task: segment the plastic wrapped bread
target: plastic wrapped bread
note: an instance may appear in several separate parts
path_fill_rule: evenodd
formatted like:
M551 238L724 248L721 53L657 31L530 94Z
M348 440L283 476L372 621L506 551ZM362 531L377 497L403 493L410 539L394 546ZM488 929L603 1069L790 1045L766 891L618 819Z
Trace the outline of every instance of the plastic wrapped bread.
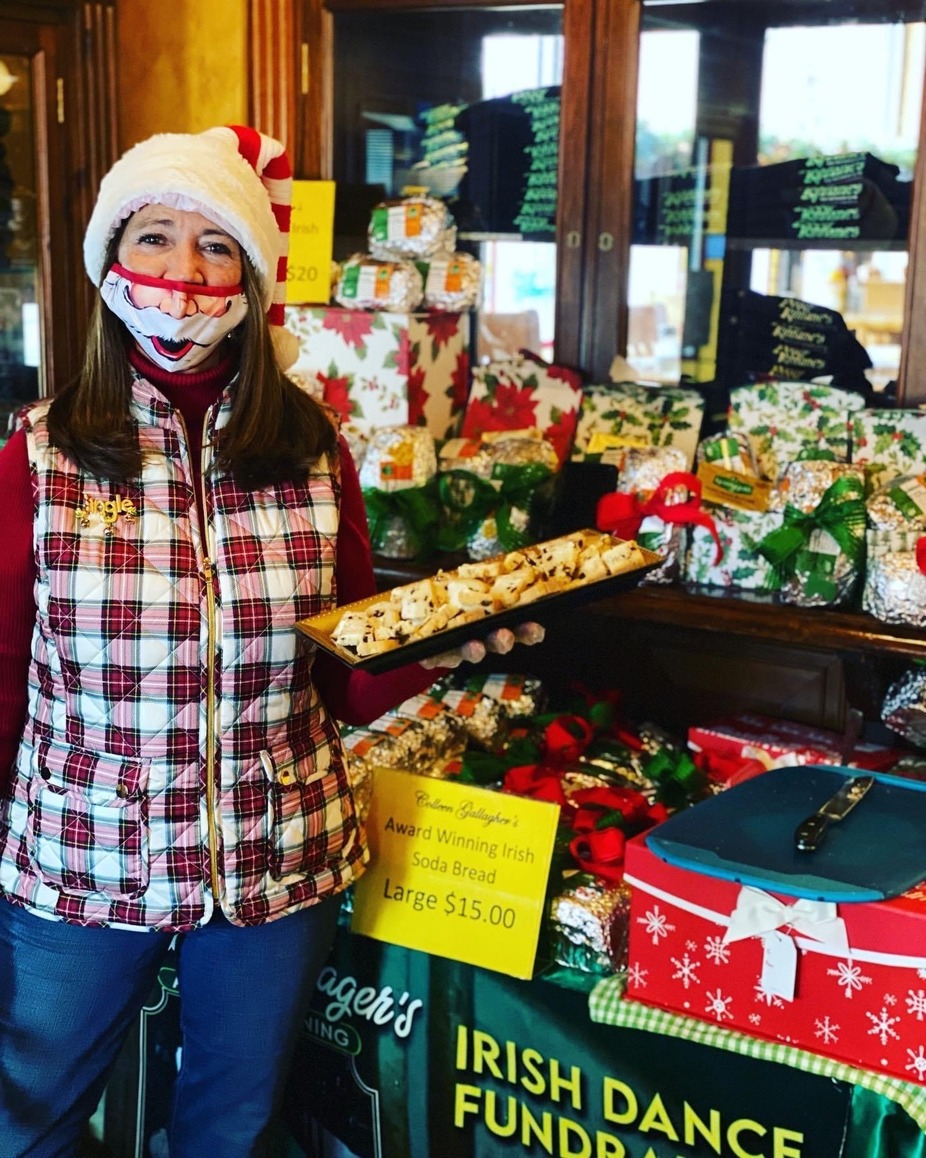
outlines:
M474 308L479 302L482 285L482 265L476 258L464 252L455 252L447 255L438 255L418 264L424 283L423 306L427 309L460 312Z
M361 486L389 492L424 486L437 472L437 459L434 437L425 427L397 425L390 427L381 427L370 436L359 472Z
M405 260L378 260L371 256L355 254L342 263L333 296L338 304L347 309L370 310L404 313L413 311L421 305L424 289L421 273L413 262Z
M472 475L499 489L499 502L473 527L465 545L468 556L473 560L487 559L503 552L506 546L499 534L498 519L500 508L516 533L525 540L538 537L538 527L552 502L554 476L560 467L556 450L536 427L519 431L485 433L481 439L451 439L441 449L439 463L440 472L447 476L447 492L456 511L465 515L472 499ZM514 481L518 468L525 468L525 476L533 481L514 491L502 492L502 480L506 474ZM526 469L544 467L548 473L547 479L538 483ZM454 511L447 515L452 520Z
M848 603L852 598L861 575L862 564L843 550L837 540L826 528L818 527L812 533L803 548L799 551L793 572L782 584L780 591L782 602L800 606L836 606ZM865 488L863 467L824 459L808 459L791 462L786 469L781 487L772 494L778 499L808 516L817 509L826 493L840 480L848 478L857 480L860 492Z
M449 210L443 201L422 195L383 201L373 208L368 230L368 245L370 253L374 258L388 261L409 258L423 258L442 253L452 253L456 245L456 226Z
M424 427L401 425L377 429L369 439L358 472L366 503L374 549L384 557L414 559L422 547L419 530L411 522L408 514L397 508L393 510L384 498L380 502L386 509L374 512L371 505L376 492L389 496L401 491L425 487L437 472L437 457L433 435Z

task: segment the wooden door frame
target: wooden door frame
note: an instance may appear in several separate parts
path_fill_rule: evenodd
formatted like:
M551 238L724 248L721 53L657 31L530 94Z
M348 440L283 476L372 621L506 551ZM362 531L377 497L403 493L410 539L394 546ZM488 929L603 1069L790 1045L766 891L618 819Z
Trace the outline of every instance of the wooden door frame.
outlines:
M900 368L897 385L898 404L914 408L926 402L926 375L922 374L926 362L926 187L926 79L924 79L916 166L913 187L908 245L908 262L905 292Z
M608 382L614 354L626 351L636 112L640 30L642 15L641 0L595 0L592 29L587 157L584 175L588 199L583 247L583 300L578 363L594 382Z
M0 20L32 34L22 41L33 61L33 103L35 112L41 307L43 316L43 362L46 392L54 392L78 370L95 290L83 269L82 240L100 181L116 157L115 0L42 0L29 4L0 2Z

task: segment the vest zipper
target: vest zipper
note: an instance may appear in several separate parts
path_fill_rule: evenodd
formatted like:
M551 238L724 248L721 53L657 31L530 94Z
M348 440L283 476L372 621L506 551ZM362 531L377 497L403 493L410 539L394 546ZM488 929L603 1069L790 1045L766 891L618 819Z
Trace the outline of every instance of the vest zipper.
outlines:
M221 895L221 886L218 865L218 838L216 822L216 787L215 776L216 754L215 719L215 653L214 642L215 616L214 573L211 559L204 553L203 560L203 574L205 583L207 614L207 676L206 775L207 821L211 884L214 899L218 901Z
M202 542L202 573L205 590L207 615L206 748L206 782L207 836L210 864L210 885L214 900L218 903L223 893L218 863L218 835L216 818L217 806L215 769L216 761L215 706L215 610L214 570L208 551L206 519L205 471L207 467L205 434L206 426L204 421L202 442L199 449L201 466L196 516ZM176 416L180 424L188 451L192 449L183 416L177 411Z

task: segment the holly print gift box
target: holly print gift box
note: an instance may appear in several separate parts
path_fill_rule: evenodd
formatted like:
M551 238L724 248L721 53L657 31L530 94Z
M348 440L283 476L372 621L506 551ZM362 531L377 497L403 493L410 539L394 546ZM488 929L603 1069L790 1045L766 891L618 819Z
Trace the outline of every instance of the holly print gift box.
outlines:
M632 888L627 997L696 1018L926 1085L926 884L918 883L887 900L876 897L882 886L888 891L924 871L926 836L915 834L926 815L926 792L918 785L880 774L868 796L843 821L833 824L818 854L794 851L793 833L797 823L829 797L831 788L857 769L804 766L770 771L681 813L724 812L706 820L704 839L675 841L671 820L626 844L625 880ZM727 852L761 844L760 869L733 868ZM737 793L746 807L730 841L721 833L738 809ZM831 867L856 858L859 870L841 882ZM871 867L900 848L901 869ZM895 813L901 821L893 831L882 822ZM870 845L871 833L881 824L881 840ZM790 875L796 892L781 888ZM807 792L798 791L800 778L807 779ZM913 833L915 848L904 845ZM728 797L726 807L711 809Z
M926 413L919 410L863 410L853 415L852 432L852 461L864 468L866 481L871 492L897 477L922 472L926 467Z
M744 433L748 438L760 477L777 482L783 477L789 463L804 457L826 457L842 463L849 460L852 416L865 406L863 395L829 386L810 383L775 381L731 389L728 418L730 432Z

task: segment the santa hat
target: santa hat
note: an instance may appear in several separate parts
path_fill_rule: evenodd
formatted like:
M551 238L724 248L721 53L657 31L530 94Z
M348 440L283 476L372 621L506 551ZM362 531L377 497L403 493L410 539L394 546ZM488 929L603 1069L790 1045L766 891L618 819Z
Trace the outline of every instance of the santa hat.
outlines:
M144 205L156 203L204 214L236 239L256 270L279 362L285 368L294 363L299 345L294 334L283 327L291 208L292 172L283 144L247 126L221 126L196 134L159 133L130 148L105 175L86 231L83 248L85 267L91 280L99 287L106 275L105 257L109 242L121 223Z

